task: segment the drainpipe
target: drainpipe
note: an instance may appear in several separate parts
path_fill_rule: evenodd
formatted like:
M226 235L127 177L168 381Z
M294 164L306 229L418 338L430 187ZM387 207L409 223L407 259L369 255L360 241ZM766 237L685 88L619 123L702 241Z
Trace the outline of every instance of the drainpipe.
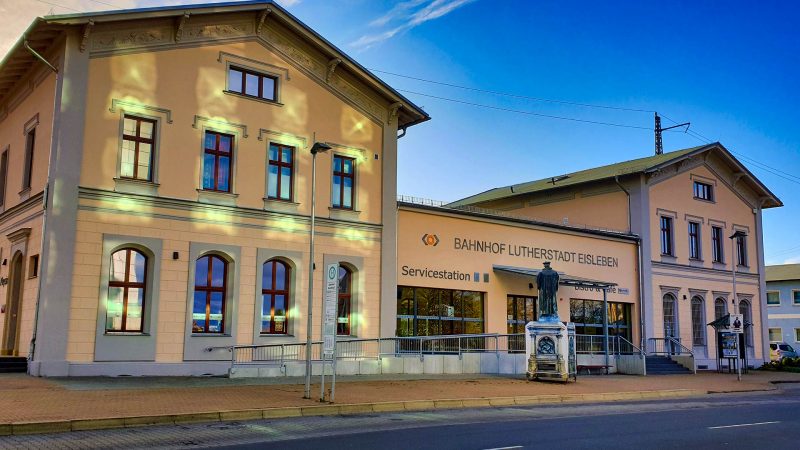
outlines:
M644 320L644 294L642 289L644 282L643 267L641 241L641 236L637 241L637 254L639 277L639 289L640 325L640 350L645 351ZM621 184L619 180L619 176L615 174L614 181L626 195L628 204L628 231L632 233L632 222L631 199L630 191Z
M28 362L33 361L35 354L39 312L40 312L40 300L42 283L47 275L46 267L42 266L39 272L39 280L36 299L34 320L31 341L28 358ZM46 238L47 206L49 194L49 188L51 180L50 173L48 169L48 175L44 189L43 200L43 205L42 226L40 244L40 254L44 248ZM41 55L29 46L26 36L23 34L23 45L33 56L43 63L55 73L57 79L59 75L59 70L55 67ZM52 141L50 151L52 155ZM53 160L49 156L48 161ZM53 108L55 112L55 103Z
M603 316L604 350L604 357L605 371L607 376L609 373L609 354L608 313L608 304L607 297L608 287L603 287L603 304L604 312Z

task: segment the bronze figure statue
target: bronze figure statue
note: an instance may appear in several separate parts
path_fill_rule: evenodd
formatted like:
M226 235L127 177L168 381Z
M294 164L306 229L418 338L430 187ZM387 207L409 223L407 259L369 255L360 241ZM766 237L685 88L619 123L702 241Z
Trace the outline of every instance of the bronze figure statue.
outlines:
M559 282L559 276L557 272L550 267L550 261L544 262L544 269L537 274L536 279L539 292L538 305L539 303L538 314L538 320L544 322L559 322L557 302L557 293Z

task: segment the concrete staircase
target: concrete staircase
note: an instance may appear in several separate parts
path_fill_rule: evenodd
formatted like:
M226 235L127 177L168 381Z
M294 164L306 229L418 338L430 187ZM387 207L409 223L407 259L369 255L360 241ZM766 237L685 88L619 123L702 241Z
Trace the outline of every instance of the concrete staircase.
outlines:
M0 356L0 373L23 373L27 372L27 357Z
M647 375L662 375L685 374L692 374L692 371L680 365L667 357L663 356L648 355L646 358L646 367Z

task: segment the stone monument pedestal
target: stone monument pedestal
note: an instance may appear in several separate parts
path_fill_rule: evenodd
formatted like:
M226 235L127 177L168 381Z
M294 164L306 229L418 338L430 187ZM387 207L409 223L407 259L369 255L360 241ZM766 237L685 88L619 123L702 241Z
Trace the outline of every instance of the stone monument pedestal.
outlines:
M537 321L526 324L526 353L528 361L528 369L526 374L527 380L548 381L556 381L567 382L571 380L577 381L577 361L574 323L567 323L548 321Z

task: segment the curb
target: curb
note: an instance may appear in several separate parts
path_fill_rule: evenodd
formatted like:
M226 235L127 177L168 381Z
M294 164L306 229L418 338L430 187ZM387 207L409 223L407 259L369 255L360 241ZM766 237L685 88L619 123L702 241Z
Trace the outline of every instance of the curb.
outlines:
M712 393L706 390L690 389L668 390L552 395L478 398L401 401L334 405L301 406L164 415L92 419L79 419L60 421L22 422L0 424L0 436L36 434L138 427L156 425L167 425L229 421L290 418L304 416L351 415L369 413L436 410L546 404L590 402L604 402L692 397L706 395Z

